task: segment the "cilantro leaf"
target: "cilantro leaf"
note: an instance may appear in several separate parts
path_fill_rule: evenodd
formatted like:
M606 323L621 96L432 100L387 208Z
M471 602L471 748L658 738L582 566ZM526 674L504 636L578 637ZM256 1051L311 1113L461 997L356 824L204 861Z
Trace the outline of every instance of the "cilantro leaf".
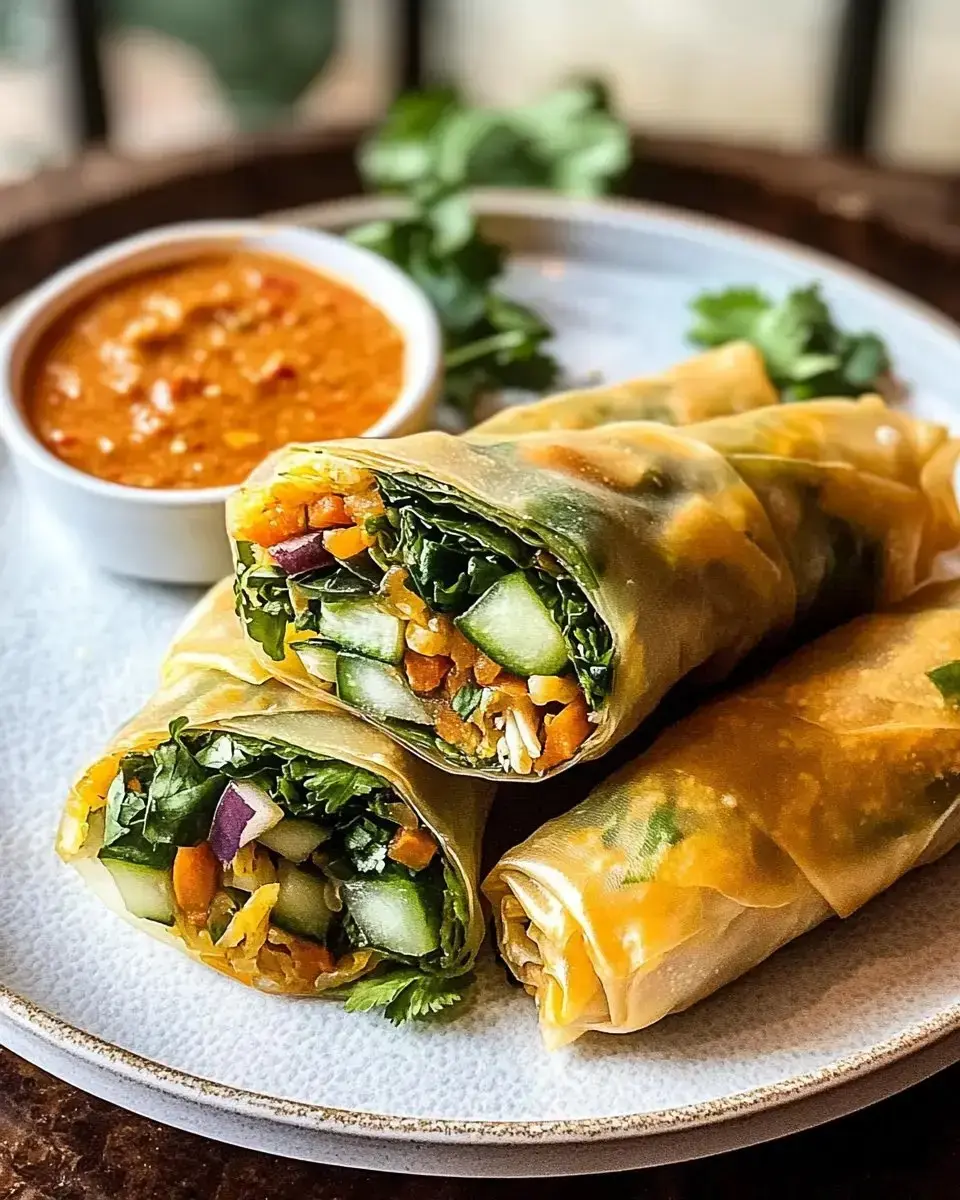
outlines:
M606 90L598 83L581 82L559 90L539 103L508 110L470 109L451 88L404 95L394 104L378 131L361 148L357 165L368 189L405 194L411 212L399 220L379 220L353 230L351 239L393 261L423 289L436 308L444 335L446 403L468 415L482 396L507 389L542 392L553 386L559 378L559 365L543 347L554 331L533 310L503 297L496 289L505 267L505 252L479 229L465 190L478 185L540 186L586 197L606 193L630 162L630 141L626 126L612 115Z
M381 1007L386 1017L397 1026L409 1020L428 1020L449 1007L461 1002L472 980L468 974L452 978L443 974L427 974L415 968L397 968L381 975L374 975L354 983L347 994L345 1009L349 1012L367 1012Z
M391 831L366 818L361 818L346 831L343 842L347 854L357 871L364 873L381 873L385 867L388 844L392 836Z
M462 720L468 720L479 704L483 693L483 688L474 684L468 683L462 686L454 696L451 702L452 708Z
M796 288L777 303L755 288L735 287L721 292L700 294L690 305L697 319L688 334L692 342L710 348L736 340L748 340L761 352L771 380L788 402L827 396L856 396L870 390L881 390L891 366L887 348L875 333L849 334L838 327L816 283L804 288Z
M942 697L949 703L960 703L960 660L953 660L927 672L927 676L940 692Z
M651 882L668 849L682 841L684 834L678 822L675 803L665 802L654 806L644 818L631 821L621 830L619 821L612 824L608 835L604 834L604 840L625 846L629 853L629 868L622 881L624 885Z

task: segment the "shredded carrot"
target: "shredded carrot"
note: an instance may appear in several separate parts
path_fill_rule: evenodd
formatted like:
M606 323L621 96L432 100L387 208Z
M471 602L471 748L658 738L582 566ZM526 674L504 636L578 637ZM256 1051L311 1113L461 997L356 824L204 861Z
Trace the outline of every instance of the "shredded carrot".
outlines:
M450 660L442 656L425 656L409 649L404 654L404 668L412 689L417 693L424 694L431 692L439 686L451 668Z
M406 630L406 640L409 647L417 652L428 656L439 655L446 655L451 645L453 629L452 623L444 616L430 616L421 622L416 611L411 610L406 613L412 619ZM387 590L396 606L396 598ZM420 600L424 613L429 612ZM399 612L404 615L402 607ZM419 601L419 597L414 598Z
M324 529L340 526L348 526L352 524L352 520L346 510L343 497L335 494L328 494L309 504L307 510L307 524L312 529Z
M439 708L436 723L436 729L439 736L445 741L461 748L468 753L472 753L480 742L480 732L476 727L465 722L444 702Z
M178 905L192 924L201 925L206 923L208 913L219 883L220 875L220 865L207 842L194 847L178 847L173 866L173 882L174 894Z
M353 526L346 528L330 529L323 535L323 543L325 548L338 559L348 559L360 553L372 544L375 539L358 526Z
M517 677L504 673L497 678L495 687L513 697L524 699L530 698L526 681Z
M476 681L480 686L487 686L495 682L502 671L500 665L478 650L473 667Z
M415 623L408 627L408 633L426 626L429 618L429 611L423 599L407 587L406 583L408 576L406 571L399 567L391 567L384 576L381 586L381 590L387 601L394 608L397 615ZM444 648L426 649L411 642L411 647L422 653L442 653Z
M421 870L428 866L437 850L437 844L430 832L421 826L414 829L399 828L390 843L387 852L389 858L415 871Z
M464 670L473 666L480 652L455 626L451 628L451 639L449 648L446 652L453 660L458 670Z
M535 762L535 768L541 773L571 759L576 752L592 731L592 727L587 718L587 706L584 697L580 695L552 718L548 715L544 720L545 738L544 753Z
M329 949L304 939L291 938L287 944L298 975L309 981L315 980L319 975L332 972L336 967L336 959Z

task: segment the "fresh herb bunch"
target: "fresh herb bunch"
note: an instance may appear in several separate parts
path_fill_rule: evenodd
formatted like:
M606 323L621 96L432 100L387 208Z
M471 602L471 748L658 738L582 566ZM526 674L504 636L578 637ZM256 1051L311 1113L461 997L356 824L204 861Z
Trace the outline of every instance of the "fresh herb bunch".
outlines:
M698 319L689 333L691 342L709 348L737 340L749 341L762 353L771 380L787 401L802 401L825 396L857 396L869 391L889 390L890 357L884 342L873 332L851 334L839 328L822 296L817 283L793 290L778 304L757 289L734 287L718 293L703 293L690 304Z
M505 389L545 392L559 379L559 364L543 348L554 332L532 309L503 297L495 288L504 273L505 252L479 230L464 189L490 184L549 187L569 194L594 195L606 192L629 163L629 140L625 127L611 115L605 90L597 84L585 83L560 90L538 104L506 111L468 108L452 89L409 94L396 102L379 131L361 148L359 166L367 188L405 196L410 211L399 219L373 222L352 231L351 239L391 260L413 278L436 306L444 336L447 402L469 417L480 396Z

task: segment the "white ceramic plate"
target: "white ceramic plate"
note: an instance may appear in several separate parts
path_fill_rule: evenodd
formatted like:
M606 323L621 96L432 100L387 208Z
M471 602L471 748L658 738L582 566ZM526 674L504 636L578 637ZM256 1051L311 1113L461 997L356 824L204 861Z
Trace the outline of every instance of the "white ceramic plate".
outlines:
M960 855L910 877L847 922L823 926L696 1009L631 1038L587 1037L568 1051L548 1056L540 1046L532 1002L510 987L488 951L476 1001L456 1023L396 1030L377 1016L347 1016L337 1005L271 998L245 989L144 938L106 911L55 858L51 843L59 806L71 775L150 692L162 649L196 593L105 577L87 570L23 504L5 466L0 472L0 896L0 1036L11 1048L93 1092L195 1132L291 1155L386 1168L462 1174L526 1174L613 1169L705 1153L786 1132L876 1099L960 1056L960 1018ZM748 281L776 292L818 277L843 323L877 329L887 339L920 413L959 419L960 342L953 327L918 304L841 266L775 242L694 218L638 206L584 204L539 196L499 193L481 198L482 211L515 254L509 290L537 305L560 331L559 353L573 375L601 370L611 378L656 369L683 356L687 301L703 287ZM333 206L318 218L334 226L371 215L369 203Z

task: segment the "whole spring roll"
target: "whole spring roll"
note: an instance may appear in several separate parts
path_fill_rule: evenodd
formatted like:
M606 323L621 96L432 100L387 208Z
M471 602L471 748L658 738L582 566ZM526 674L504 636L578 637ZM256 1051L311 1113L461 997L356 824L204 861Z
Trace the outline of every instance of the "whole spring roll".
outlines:
M680 429L647 422L622 423L591 430L466 439L435 432L391 440L367 439L288 447L266 461L228 503L228 527L234 541L237 606L252 648L269 673L312 696L328 693L436 764L452 771L531 780L599 756L635 728L674 684L697 667L718 678L763 641L788 634L798 638L907 595L926 578L936 553L960 540L960 524L950 475L957 451L942 428L893 411L875 397L768 407Z
M477 892L480 839L492 791L482 781L450 778L418 759L391 739L320 697L306 697L269 678L246 649L233 610L230 580L203 601L169 652L159 691L74 784L62 818L56 847L110 906L144 929L173 943L201 962L264 992L346 996L348 1009L384 1008L393 1021L427 1017L459 999L484 933Z
M525 433L563 429L588 429L624 421L651 420L678 427L779 403L779 394L768 378L761 353L749 343L735 342L690 358L657 375L558 394L526 405L509 407L476 426L465 436L512 436Z
M638 1030L709 995L830 915L846 917L914 867L934 860L960 839L960 588L931 589L910 611L864 616L803 649L759 682L717 700L671 728L648 752L601 784L577 808L545 825L500 860L483 884L496 918L500 948L511 970L536 997L542 1033L551 1047L570 1042L588 1030L622 1033Z

